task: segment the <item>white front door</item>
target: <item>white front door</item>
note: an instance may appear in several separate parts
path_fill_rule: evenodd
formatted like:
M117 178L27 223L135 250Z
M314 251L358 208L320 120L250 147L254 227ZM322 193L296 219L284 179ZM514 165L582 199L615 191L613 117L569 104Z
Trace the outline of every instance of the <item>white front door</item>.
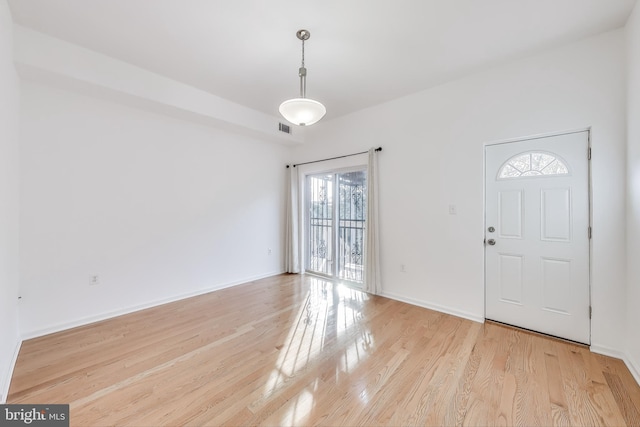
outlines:
M583 343L590 343L589 243L589 162L587 157L589 136L587 131L487 146L485 150L486 219L485 228L486 296L486 318Z

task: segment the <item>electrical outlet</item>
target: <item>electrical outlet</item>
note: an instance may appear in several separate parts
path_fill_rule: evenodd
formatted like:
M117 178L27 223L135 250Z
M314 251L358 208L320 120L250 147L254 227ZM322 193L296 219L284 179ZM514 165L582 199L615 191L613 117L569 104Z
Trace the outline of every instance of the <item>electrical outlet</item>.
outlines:
M452 215L456 215L457 213L457 206L452 204L450 205L449 206L449 214Z
M272 253L272 249L270 248L268 248L268 255L271 255Z
M90 281L89 285L91 286L95 286L100 284L100 280L99 275L91 275L90 277Z
M402 273L406 273L406 266L405 264L401 264L400 266L400 270Z

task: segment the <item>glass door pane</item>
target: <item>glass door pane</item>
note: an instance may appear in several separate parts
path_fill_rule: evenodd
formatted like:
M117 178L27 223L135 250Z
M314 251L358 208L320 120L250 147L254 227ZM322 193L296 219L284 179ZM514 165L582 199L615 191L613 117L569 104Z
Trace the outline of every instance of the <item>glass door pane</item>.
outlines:
M333 261L334 247L334 226L333 222L334 198L334 174L322 174L324 175L307 176L308 196L308 210L309 214L308 233L307 259L308 263L307 268L310 271L332 276L334 275L334 265Z
M338 174L337 178L339 191L338 218L338 269L337 276L341 279L359 283L363 283L364 245L364 233L366 217L366 175L365 170Z

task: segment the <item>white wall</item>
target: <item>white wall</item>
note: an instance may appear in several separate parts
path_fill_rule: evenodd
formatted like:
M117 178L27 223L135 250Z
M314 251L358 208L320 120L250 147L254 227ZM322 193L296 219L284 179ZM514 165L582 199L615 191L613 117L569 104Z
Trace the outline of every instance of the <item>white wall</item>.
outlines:
M18 266L19 178L18 174L19 156L18 136L19 128L19 81L14 67L12 53L12 19L6 0L0 0L0 201L0 402L5 402L13 364L19 342L18 323Z
M21 308L20 317L22 334L28 337L155 303L281 272L285 173L289 152L285 146L252 139L201 125L36 83L25 81L22 86L21 155L21 218L24 227L20 237ZM90 287L90 275L99 275L100 285Z
M380 145L384 148L380 156L380 207L382 275L384 292L390 296L477 320L484 318L483 247L483 144L500 140L588 127L592 127L594 224L592 289L593 309L592 345L597 351L620 352L623 344L625 317L625 237L624 233L625 173L625 106L624 31L618 30L495 68L428 90L308 128L306 146L294 149L294 161L298 162L361 151ZM457 215L448 215L449 204L457 205ZM406 264L407 273L400 273L400 264Z
M640 265L639 261L640 247L640 6L636 5L635 9L626 26L628 63L627 133L628 137L627 157L628 177L627 229L627 265L628 269L627 322L627 357L631 369L640 384L640 333L638 329L640 322Z

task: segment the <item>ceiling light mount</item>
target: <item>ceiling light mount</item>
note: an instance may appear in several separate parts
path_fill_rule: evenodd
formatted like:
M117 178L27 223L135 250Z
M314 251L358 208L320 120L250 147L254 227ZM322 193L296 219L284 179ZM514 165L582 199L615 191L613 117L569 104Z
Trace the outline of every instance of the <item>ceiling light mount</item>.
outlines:
M312 99L306 98L306 82L307 70L305 66L305 53L304 49L305 41L310 39L310 31L303 29L297 31L296 35L298 39L302 41L302 56L301 67L299 68L300 86L300 97L291 99L283 102L279 108L280 113L287 121L300 126L306 126L311 125L319 121L326 113L326 109L323 104Z
M297 38L303 41L305 41L309 39L310 37L310 33L308 30L302 29L300 30L298 30L296 34Z

